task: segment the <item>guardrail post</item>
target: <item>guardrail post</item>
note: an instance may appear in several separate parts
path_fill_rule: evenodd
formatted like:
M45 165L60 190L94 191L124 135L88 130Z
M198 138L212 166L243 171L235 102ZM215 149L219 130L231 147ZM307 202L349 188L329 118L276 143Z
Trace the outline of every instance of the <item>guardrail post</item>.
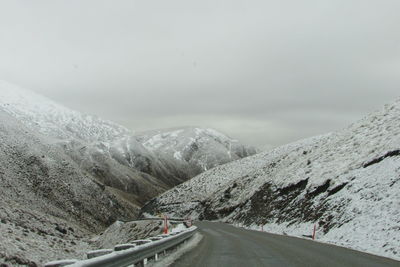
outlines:
M191 218L190 217L186 217L185 222L185 223L187 227L191 227L193 225L192 222Z
M145 267L143 266L147 265L147 259L142 259L144 260L140 262L135 265L136 266L141 267Z
M316 224L314 224L313 232L312 237L313 240L315 240L316 230Z

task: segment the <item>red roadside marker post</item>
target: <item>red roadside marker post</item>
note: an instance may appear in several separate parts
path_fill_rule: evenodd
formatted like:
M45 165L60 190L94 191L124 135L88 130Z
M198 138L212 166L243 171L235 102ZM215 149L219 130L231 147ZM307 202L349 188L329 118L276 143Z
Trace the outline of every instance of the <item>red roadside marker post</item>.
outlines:
M168 222L167 217L168 216L164 215L164 234L168 234Z

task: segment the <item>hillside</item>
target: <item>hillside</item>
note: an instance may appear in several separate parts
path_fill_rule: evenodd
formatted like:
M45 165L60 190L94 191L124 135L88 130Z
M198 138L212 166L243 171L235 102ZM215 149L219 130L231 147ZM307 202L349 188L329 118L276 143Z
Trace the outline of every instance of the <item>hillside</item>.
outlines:
M150 202L141 210L148 213L166 212L172 215L185 216L190 215L195 218L225 221L246 227L258 229L263 225L266 231L299 236L310 235L314 224L317 224L317 236L319 240L390 257L400 259L400 233L399 229L400 215L400 176L400 99L393 103L338 132L304 140L218 167L203 173L189 181L176 187Z
M35 133L7 114L0 108L0 195L0 261L12 262L34 266L31 261L41 261L42 257L46 259L58 257L64 253L66 243L102 229L119 218L132 218L136 216L136 210L128 203L112 195L108 189L93 181L93 177L83 171L62 149L53 145L44 137Z
M0 80L0 106L4 111L27 127L47 137L53 145L61 148L85 171L91 174L102 185L111 187L116 195L124 198L139 207L148 200L166 190L191 178L204 170L182 158L170 157L168 148L162 149L154 149L142 143L148 136L135 136L133 132L119 125L94 116L82 114L62 106L46 98L29 91ZM209 134L209 139L199 138L196 132L192 132L192 136L188 135L186 140L180 142L182 150L188 146L204 148L200 151L195 152L198 158L203 158L210 154L215 154L213 149L216 137ZM206 163L208 168L222 164L239 158L234 150L232 158L222 157L209 158ZM245 151L240 157L253 153L252 149L248 149L232 139L224 138L226 144L233 143ZM174 142L173 137L162 139L165 144ZM231 147L226 145L222 153L231 153ZM223 135L214 131L214 135ZM187 150L181 152L187 153Z

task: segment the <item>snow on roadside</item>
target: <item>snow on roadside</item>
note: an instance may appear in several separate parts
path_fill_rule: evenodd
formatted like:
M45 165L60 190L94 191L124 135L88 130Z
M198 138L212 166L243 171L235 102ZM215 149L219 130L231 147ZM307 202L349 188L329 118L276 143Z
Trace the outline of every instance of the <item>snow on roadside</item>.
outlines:
M184 224L180 223L181 224L177 224L171 231L171 232L175 233L173 232L178 232L186 230L187 228Z

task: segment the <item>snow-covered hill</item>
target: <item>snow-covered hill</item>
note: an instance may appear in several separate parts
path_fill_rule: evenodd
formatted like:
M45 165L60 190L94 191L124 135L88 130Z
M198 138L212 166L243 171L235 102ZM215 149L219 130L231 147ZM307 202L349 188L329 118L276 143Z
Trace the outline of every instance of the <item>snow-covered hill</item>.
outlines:
M317 238L323 241L400 259L400 99L341 131L301 141L281 147L212 169L176 187L150 202L143 208L143 212L166 212L176 215L185 216L190 215L196 218L221 220L247 227L258 229L263 225L266 231L300 236L310 235L314 224L317 224Z
M151 198L168 189L193 177L208 168L228 162L250 154L252 150L241 145L237 142L226 137L221 140L221 133L198 129L190 132L183 130L186 134L185 139L179 140L179 147L173 152L185 154L186 158L171 157L169 144L177 142L176 138L172 135L159 141L157 149L149 145L151 141L157 139L157 135L153 136L149 134L137 136L123 126L104 120L95 116L87 115L71 110L33 92L18 87L0 80L0 108L27 127L49 138L55 146L59 146L85 171L89 173L102 184L114 188L116 194L122 195L126 198L139 206ZM207 131L207 139L203 136L200 132ZM187 153L194 153L194 157L189 157ZM232 153L231 158L226 155Z
M0 106L5 111L22 122L38 131L44 135L64 140L67 139L78 139L90 142L100 141L105 142L116 139L120 137L133 134L129 130L121 126L111 122L103 120L95 116L87 115L71 110L31 91L27 90L6 82L0 80Z
M32 262L39 262L43 259L56 258L63 255L66 243L88 233L92 233L104 228L114 221L121 218L133 218L137 215L131 204L115 196L106 188L95 182L93 178L82 170L60 147L54 145L46 138L36 133L6 113L0 107L0 234L0 262L30 266L36 266Z
M241 144L236 140L230 138L223 134L212 129L207 129L192 127L154 131L142 133L136 136L145 148L162 158L181 166L181 170L187 170L186 177L192 177L202 172L206 171L219 165L233 161L255 154L256 150L251 147L247 147Z

